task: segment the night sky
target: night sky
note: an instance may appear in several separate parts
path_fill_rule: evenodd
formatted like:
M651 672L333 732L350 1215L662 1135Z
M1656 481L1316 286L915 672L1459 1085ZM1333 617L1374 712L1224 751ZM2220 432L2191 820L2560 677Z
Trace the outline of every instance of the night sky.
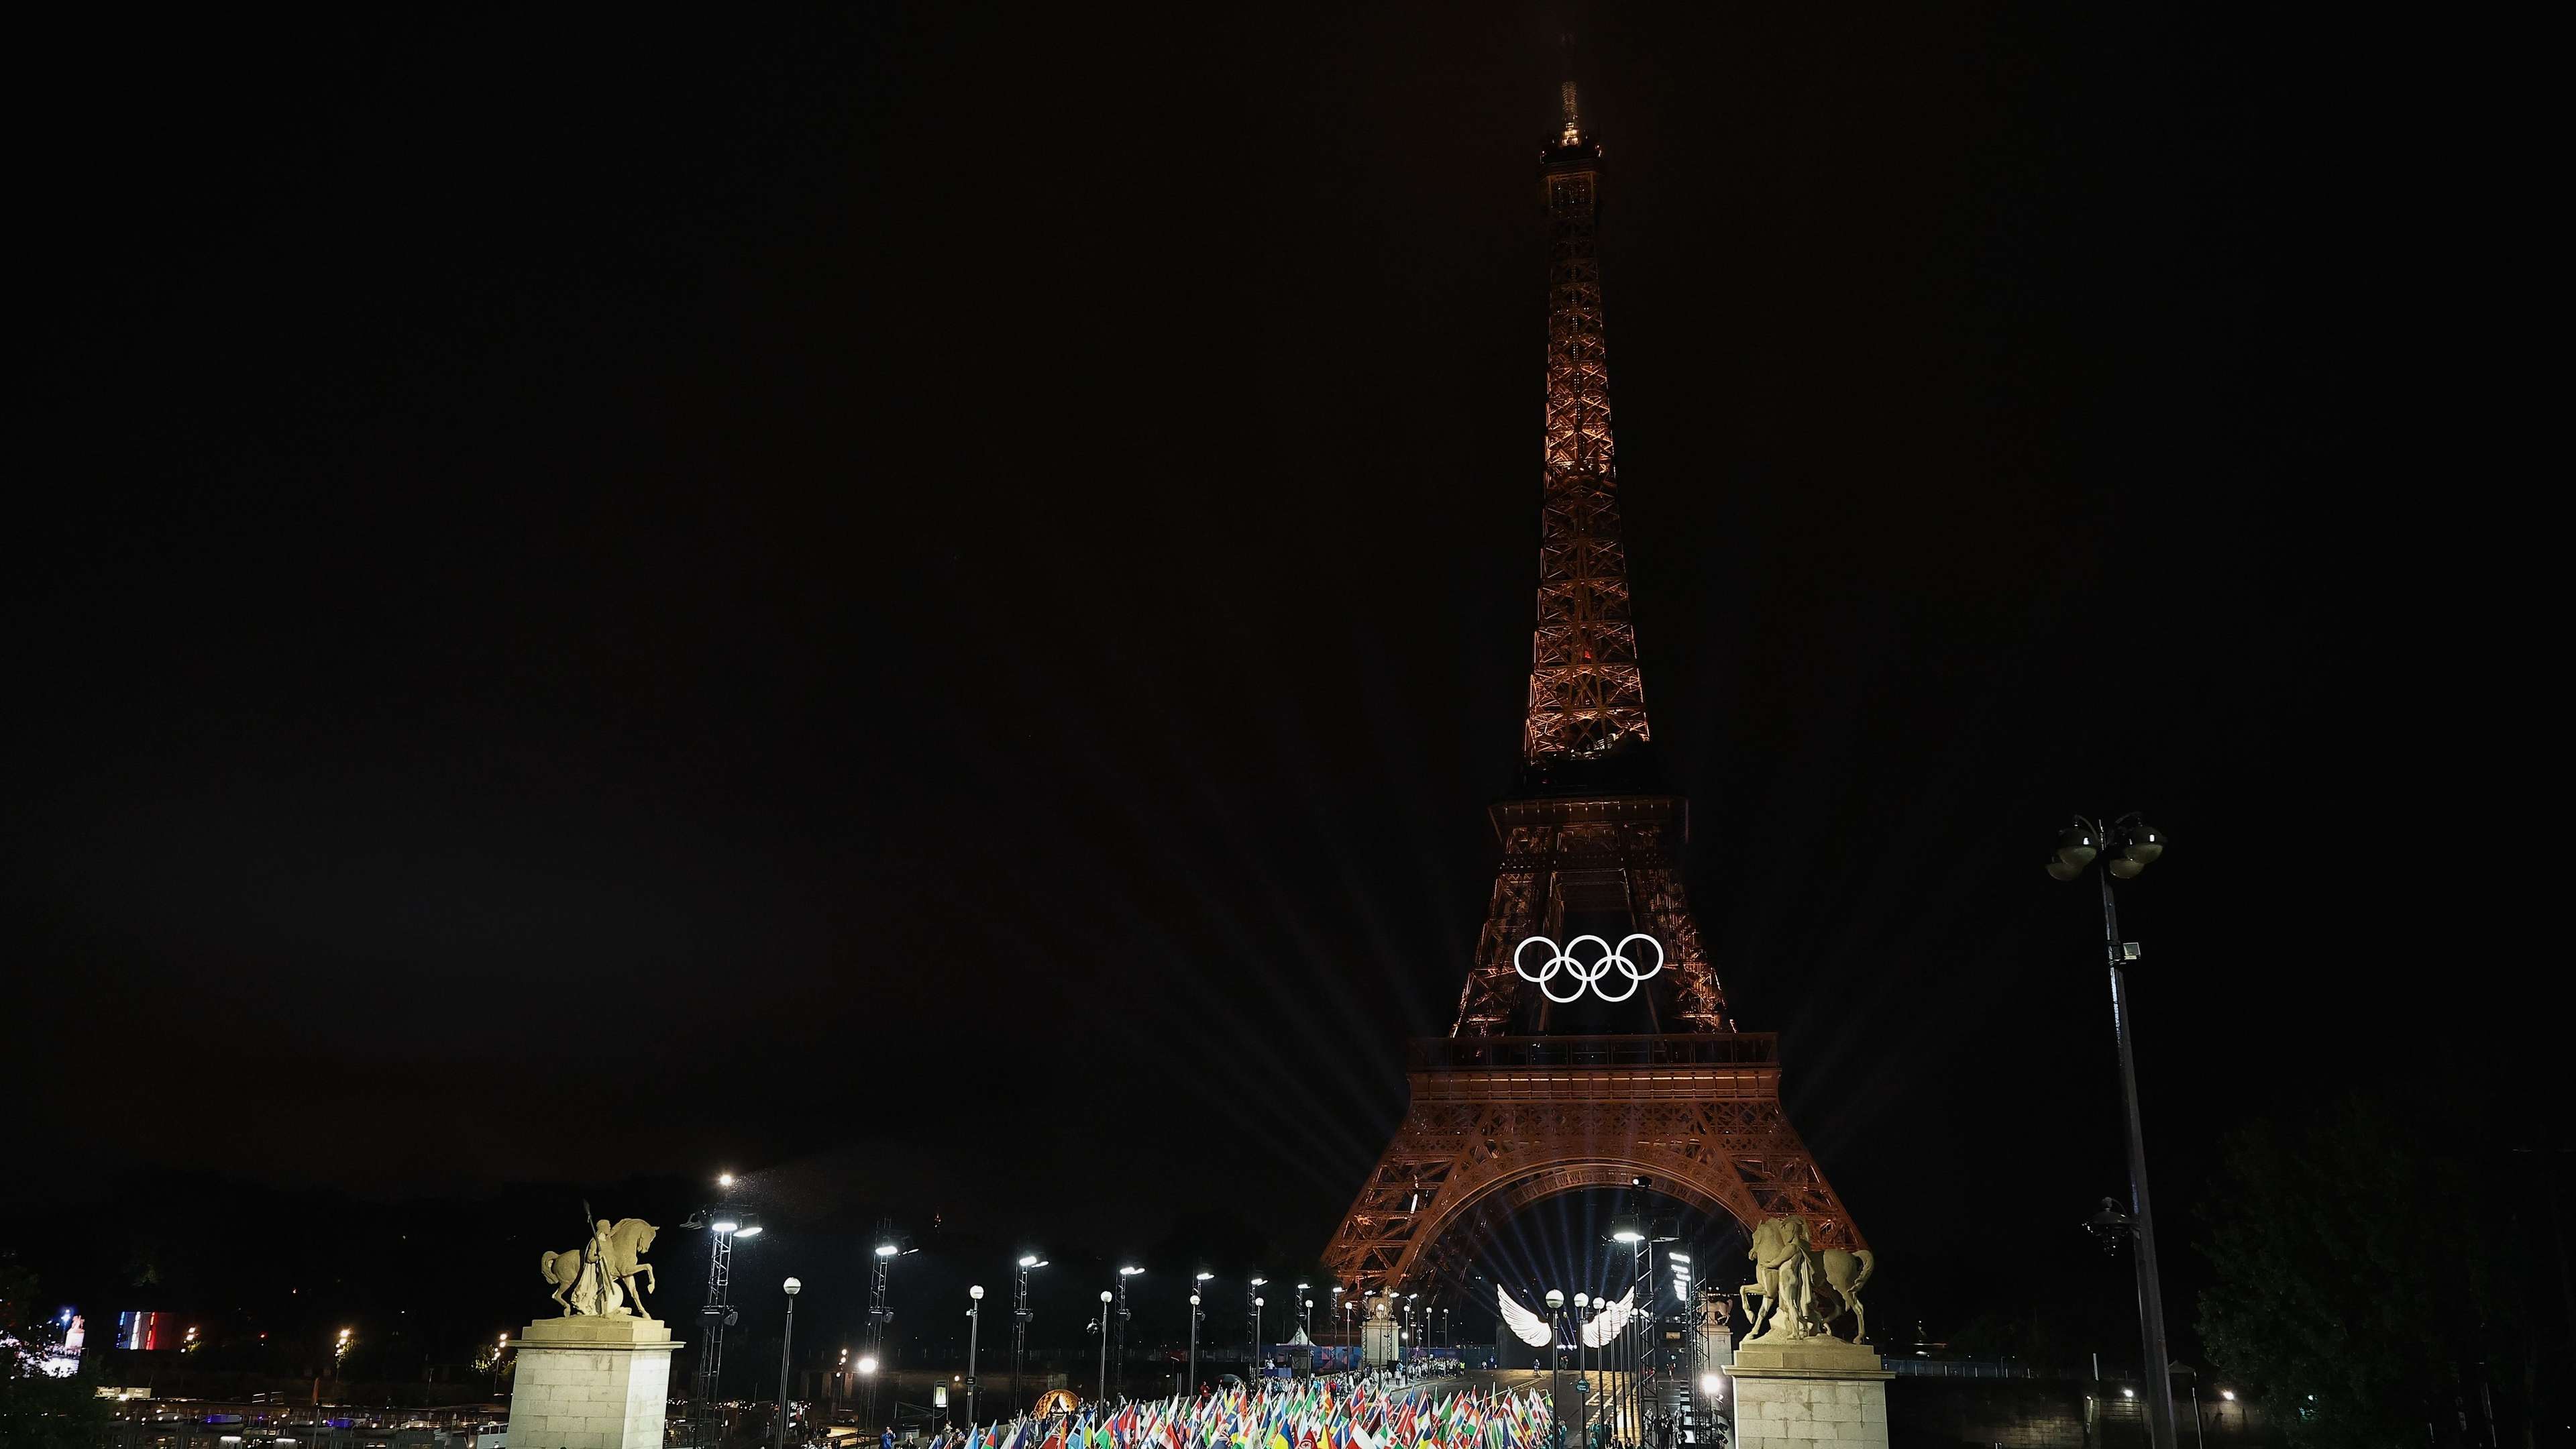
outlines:
M2463 849L2407 822L2489 762L2432 770L2421 725L2461 656L2403 594L2383 501L2445 507L2389 437L2391 333L2409 310L2374 76L2335 40L2025 2L1826 15L1812 7L878 8L771 29L769 17L203 16L64 44L47 85L64 97L21 188L48 196L22 400L46 445L6 529L10 778L0 840L16 1153L0 1201L19 1231L177 1171L383 1201L524 1201L749 1172L782 1229L774 1265L846 1285L876 1213L1001 1247L1041 1241L1116 1254L1231 1231L1283 1261L1319 1250L1403 1109L1403 1040L1446 1031L1493 876L1485 805L1513 788L1534 576L1546 240L1535 169L1568 64L1611 159L1601 252L1636 614L1653 728L1695 818L1689 884L1739 1022L1784 1034L1791 1111L1918 1315L1979 1307L1980 1264L2089 1249L2074 1224L2123 1182L2095 896L2039 869L2066 812L2146 811L2173 847L2127 892L2149 1137L2178 1285L2219 1136L2248 1115L2392 1072L2459 1090L2480 1128L2511 1136L2553 1096L2537 1043L2560 998L2474 932L2427 945Z

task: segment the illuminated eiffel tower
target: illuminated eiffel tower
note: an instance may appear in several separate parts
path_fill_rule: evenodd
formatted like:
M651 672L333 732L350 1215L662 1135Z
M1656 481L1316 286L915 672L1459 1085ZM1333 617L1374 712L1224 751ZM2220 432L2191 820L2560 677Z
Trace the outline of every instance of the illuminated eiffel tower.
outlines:
M1637 1185L1752 1226L1769 1215L1805 1215L1820 1247L1864 1248L1862 1237L1780 1106L1776 1037L1736 1031L1686 900L1678 855L1688 836L1688 801L1665 786L1649 732L1619 522L1596 231L1605 153L1583 130L1572 82L1564 85L1562 130L1542 156L1543 195L1552 223L1540 574L1519 796L1490 808L1502 861L1451 1035L1411 1044L1409 1113L1322 1257L1346 1291L1420 1290L1456 1280L1489 1234L1525 1206L1569 1192Z

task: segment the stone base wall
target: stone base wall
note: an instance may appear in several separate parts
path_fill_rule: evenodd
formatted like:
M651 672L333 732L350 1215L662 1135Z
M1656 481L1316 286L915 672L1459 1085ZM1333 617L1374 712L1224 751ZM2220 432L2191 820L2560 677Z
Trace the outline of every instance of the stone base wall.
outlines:
M1835 1449L1840 1446L1887 1449L1890 1443L1885 1384L1878 1380L1737 1375L1734 1379L1736 1449Z
M659 1323L613 1319L554 1320L535 1324L518 1340L507 1442L517 1449L662 1449L673 1344Z

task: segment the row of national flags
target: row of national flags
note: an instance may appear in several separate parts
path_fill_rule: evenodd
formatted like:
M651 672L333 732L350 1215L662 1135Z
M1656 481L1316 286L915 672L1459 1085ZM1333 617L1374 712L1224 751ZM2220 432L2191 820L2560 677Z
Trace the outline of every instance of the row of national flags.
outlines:
M1403 1385L1380 1386L1359 1375L1280 1382L1082 1410L1069 1415L1027 1416L964 1428L950 1436L949 1449L1542 1449L1549 1425L1549 1405L1535 1390L1461 1390L1436 1399L1426 1388Z

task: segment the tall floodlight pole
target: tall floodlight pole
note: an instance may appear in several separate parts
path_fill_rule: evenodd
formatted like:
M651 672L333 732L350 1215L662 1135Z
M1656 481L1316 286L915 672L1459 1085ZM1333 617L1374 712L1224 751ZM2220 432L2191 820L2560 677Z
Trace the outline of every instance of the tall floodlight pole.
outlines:
M1023 1411L1024 1400L1021 1377L1027 1328L1032 1316L1029 1306L1029 1274L1032 1269L1048 1266L1048 1261L1039 1255L1032 1253L1021 1256L1016 1263L1015 1302L1013 1317L1013 1361L1011 1385L1015 1414Z
M1196 1362L1196 1350L1199 1328L1205 1317L1202 1307L1202 1292L1195 1286L1189 1300L1191 1308L1189 1331L1188 1382L1187 1389L1193 1396L1197 1393ZM1204 1285L1213 1277L1212 1273L1202 1271L1195 1274L1194 1285Z
M2125 965L2139 957L2136 944L2121 941L2111 879L2132 880L2164 853L2165 839L2133 812L2105 826L2080 816L2060 836L2046 866L2052 878L2072 882L2107 849L2099 879L2105 952L2124 1105L2131 1197L2126 1225L2096 1219L2096 1230L2111 1248L2124 1236L2134 1243L2144 1359L2141 1390L2145 1397L2152 1449L2178 1449L2173 1417L2165 1330L2133 1054L2134 1031Z
M977 1381L976 1370L979 1342L981 1302L986 1293L982 1285L974 1285L969 1288L970 1306L968 1314L970 1321L970 1335L969 1352L964 1383L966 1402L966 1422L970 1429L977 1423L976 1414Z
M1101 1351L1097 1394L1104 1413L1108 1399L1108 1345L1111 1332L1110 1309L1114 1296L1110 1290L1102 1289L1099 1295L1101 1310L1097 1327L1101 1342Z
M885 1351L886 1334L892 1317L889 1301L890 1265L895 1258L911 1250L894 1231L890 1220L881 1220L872 1259L871 1290L866 1346L863 1351L862 1372L868 1381L867 1415L871 1424L876 1423L875 1412L880 1369L892 1370Z
M729 1298L731 1259L737 1240L757 1236L761 1230L756 1214L735 1213L722 1202L692 1215L685 1225L709 1231L710 1259L707 1291L701 1307L701 1350L697 1361L691 1418L692 1442L711 1444L720 1434L711 1426L717 1412L714 1407L720 1395L724 1330L739 1321ZM721 1194L729 1194L736 1178L725 1172L716 1179Z
M1124 1379L1126 1360L1125 1333L1130 1314L1128 1302L1128 1280L1145 1272L1142 1266L1120 1266L1118 1273L1116 1316L1117 1326L1117 1388L1120 1398L1125 1398Z
M775 1449L786 1449L790 1378L792 1357L793 1318L796 1297L801 1290L801 1281L791 1276L784 1280L783 1289L787 1299L787 1309L783 1336Z
M1249 1279L1247 1286L1247 1306L1251 1337L1251 1345L1246 1380L1247 1390L1258 1375L1261 1359L1260 1332L1259 1323L1261 1307L1265 1301L1259 1294L1259 1288L1267 1282L1266 1277L1254 1276Z
M1631 1249L1632 1267L1631 1310L1628 1321L1620 1326L1616 1347L1603 1346L1613 1358L1620 1386L1614 1397L1614 1434L1628 1436L1632 1442L1641 1435L1637 1351L1640 1346L1638 1311L1652 1312L1652 1286L1649 1276L1650 1233L1644 1221L1631 1213L1613 1219L1611 1241ZM1643 1289L1650 1297L1640 1305L1634 1295ZM1642 1178L1634 1185L1643 1188Z

